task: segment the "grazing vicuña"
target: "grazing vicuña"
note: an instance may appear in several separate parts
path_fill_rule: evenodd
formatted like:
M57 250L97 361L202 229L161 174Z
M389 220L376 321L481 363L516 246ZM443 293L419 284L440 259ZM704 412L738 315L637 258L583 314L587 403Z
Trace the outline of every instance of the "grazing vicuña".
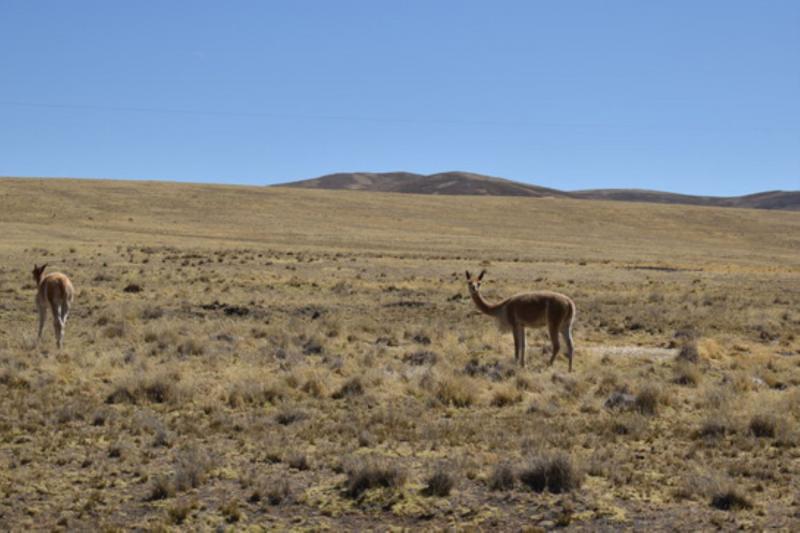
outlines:
M486 272L485 269L474 279L467 270L466 274L469 291L473 301L480 311L495 318L502 330L510 329L513 333L515 346L515 360L524 368L526 343L525 336L525 327L540 327L547 326L552 346L552 355L548 364L552 365L560 349L559 333L563 334L567 345L567 356L569 360L569 369L571 373L574 348L572 334L572 327L576 313L575 304L570 298L562 294L548 291L541 291L517 294L496 304L487 303L479 292L481 282Z
M43 275L47 264L40 267L35 265L32 273L38 287L36 300L39 316L39 324L37 341L41 340L45 320L47 313L48 304L52 311L55 335L58 347L62 349L65 327L74 292L72 284L67 276L57 272Z

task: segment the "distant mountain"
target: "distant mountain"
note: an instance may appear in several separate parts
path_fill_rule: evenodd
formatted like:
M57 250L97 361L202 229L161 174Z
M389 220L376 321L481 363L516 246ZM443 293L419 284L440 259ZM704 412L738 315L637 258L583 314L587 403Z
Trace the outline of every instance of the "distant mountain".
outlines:
M459 195L518 196L540 197L549 196L567 197L566 193L556 190L473 173L453 171L429 175L423 175L404 172L374 173L338 173L307 180L288 183L280 185L289 187L387 192L422 194Z
M605 200L695 205L725 207L733 207L771 209L800 210L800 191L771 191L736 197L697 196L646 190L626 189L597 189L595 190L576 191L569 193L573 198L600 200Z
M331 174L312 179L286 183L278 186L319 189L352 190L422 194L546 197L655 203L682 204L705 206L791 210L800 210L800 191L770 191L735 197L697 196L639 189L601 189L574 191L562 191L469 172L454 171L429 175L401 172L375 173L361 172Z

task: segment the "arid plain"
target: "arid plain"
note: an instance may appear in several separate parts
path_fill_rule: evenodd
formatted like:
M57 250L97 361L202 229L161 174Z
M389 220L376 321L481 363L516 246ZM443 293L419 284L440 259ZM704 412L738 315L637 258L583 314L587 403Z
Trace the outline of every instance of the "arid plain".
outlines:
M0 528L5 529L296 529L476 528L485 530L778 528L798 529L800 520L800 213L542 198L452 197L268 188L71 180L1 179L0 186ZM482 292L490 302L525 290L550 289L570 295L577 304L575 370L569 374L564 356L548 367L544 330L528 332L528 368L514 366L512 338L476 309L468 295L463 271L487 269ZM38 348L32 267L45 262L71 277L77 291L62 351L57 351L50 322Z

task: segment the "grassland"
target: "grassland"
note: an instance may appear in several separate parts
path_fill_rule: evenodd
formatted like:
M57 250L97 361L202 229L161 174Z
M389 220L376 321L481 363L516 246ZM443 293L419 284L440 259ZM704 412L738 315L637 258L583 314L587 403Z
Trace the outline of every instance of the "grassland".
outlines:
M2 179L0 187L0 527L7 530L286 528L301 529L476 528L491 529L606 529L797 528L800 521L800 221L798 213L550 199L446 197L150 183ZM529 332L529 368L514 368L512 339L475 310L467 295L463 271L488 269L483 291L491 301L521 290L545 288L570 294L578 305L575 371L568 375L564 358L547 368L543 332ZM35 344L33 264L45 261L71 277L78 291L62 351L56 350L51 327L40 347Z

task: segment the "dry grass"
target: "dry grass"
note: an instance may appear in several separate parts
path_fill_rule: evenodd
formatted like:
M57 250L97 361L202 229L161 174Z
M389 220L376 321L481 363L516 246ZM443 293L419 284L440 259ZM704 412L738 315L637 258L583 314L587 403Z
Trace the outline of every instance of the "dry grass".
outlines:
M798 512L800 389L800 219L793 213L540 199L431 197L161 184L4 180L0 184L3 264L0 273L0 521L6 529L246 529L256 525L272 529L455 528L501 530L536 528L695 530L733 527L732 517L756 529L789 528ZM485 291L490 301L531 287L564 291L577 301L575 372L568 374L563 356L548 368L544 331L528 331L528 368L514 367L512 338L475 310L463 284L464 269L487 268ZM55 350L51 329L37 348L30 265L44 260L71 276L78 291L62 351ZM57 199L50 213L38 208L43 186ZM726 476L720 483L705 482L709 472Z

